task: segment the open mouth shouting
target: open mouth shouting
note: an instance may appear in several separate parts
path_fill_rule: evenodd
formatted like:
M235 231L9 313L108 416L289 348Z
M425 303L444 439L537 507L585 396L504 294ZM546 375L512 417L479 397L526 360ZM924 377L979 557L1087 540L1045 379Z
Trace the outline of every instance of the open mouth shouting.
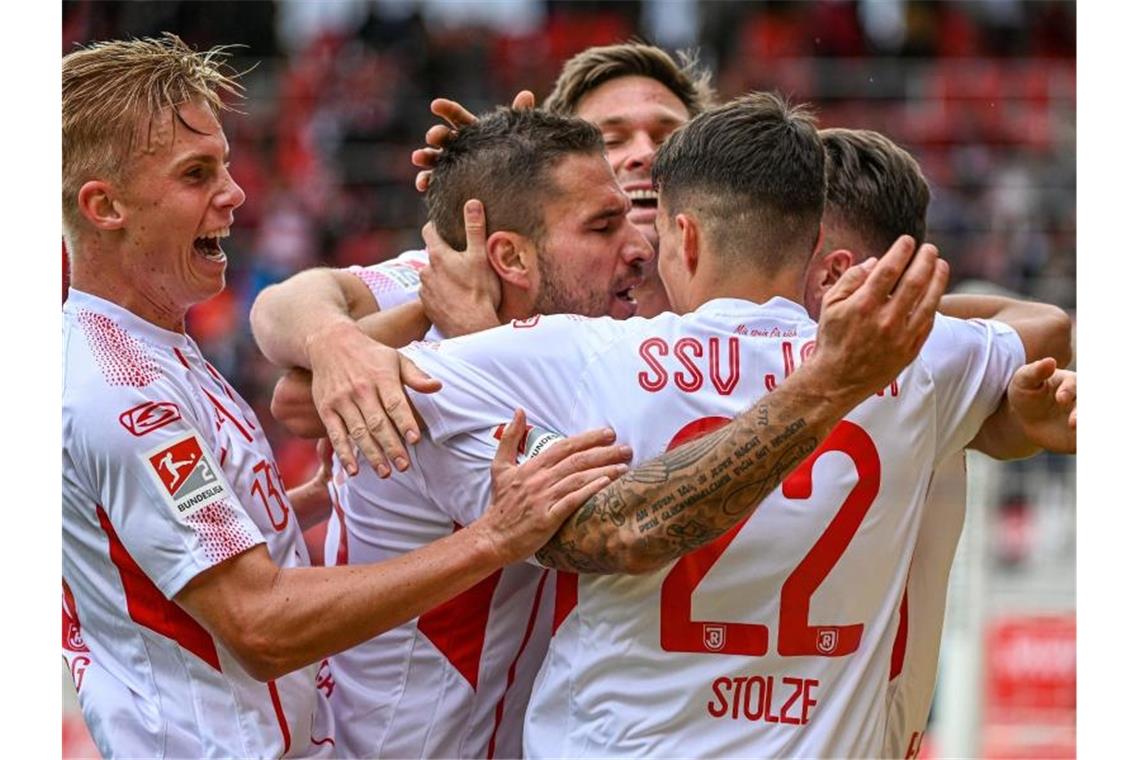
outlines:
M195 239L193 247L196 253L209 260L216 263L224 263L227 257L221 246L221 240L229 236L230 228L226 226L211 231Z

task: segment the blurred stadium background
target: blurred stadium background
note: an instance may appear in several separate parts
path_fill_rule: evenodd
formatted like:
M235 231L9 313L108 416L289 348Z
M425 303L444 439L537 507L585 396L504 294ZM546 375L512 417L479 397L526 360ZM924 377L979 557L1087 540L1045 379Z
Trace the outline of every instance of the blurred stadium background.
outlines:
M230 238L229 288L190 313L190 330L212 362L239 387L269 428L281 470L290 485L305 480L314 467L313 448L273 427L267 406L277 373L257 352L248 330L248 310L258 290L305 267L372 263L421 245L418 231L425 219L409 156L433 121L427 107L432 97L453 97L477 112L508 101L524 87L544 98L564 60L585 47L638 37L669 49L694 48L725 99L753 89L774 89L817 106L822 126L868 127L886 133L916 154L933 189L928 235L952 265L952 290L995 286L1076 312L1076 10L1073 2L848 0L810 2L477 0L295 0L227 2L63 2L62 51L95 40L176 32L193 45L237 44L233 64L248 71L243 116L224 121L232 149L232 172L249 195ZM1045 455L1007 465L970 455L970 508L952 579L938 691L921 756L1072 757L1076 752L1075 467L1073 459ZM64 674L63 756L95 756L78 711L70 674Z

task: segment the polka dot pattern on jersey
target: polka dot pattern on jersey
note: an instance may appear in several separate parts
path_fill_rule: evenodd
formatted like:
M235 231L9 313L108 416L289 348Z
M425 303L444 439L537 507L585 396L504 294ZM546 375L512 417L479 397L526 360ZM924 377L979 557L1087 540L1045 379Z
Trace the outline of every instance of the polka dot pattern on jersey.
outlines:
M79 310L77 320L84 333L91 351L109 385L118 386L144 387L161 376L161 368L148 352L146 344L134 337L108 317L89 310Z
M186 522L197 532L207 559L211 564L216 564L236 555L257 544L257 538L250 535L244 526L235 516L233 508L227 500L220 500L210 504L186 518Z
M378 294L395 292L400 290L399 284L386 274L381 273L370 269L356 269L350 271L365 283L374 294Z

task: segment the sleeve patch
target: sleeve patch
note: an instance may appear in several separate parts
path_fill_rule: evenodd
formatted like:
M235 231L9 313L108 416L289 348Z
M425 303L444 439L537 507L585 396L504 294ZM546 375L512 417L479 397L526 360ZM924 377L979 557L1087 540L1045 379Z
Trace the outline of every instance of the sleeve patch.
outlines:
M537 456L554 443L565 438L563 435L543 428L528 424L525 436L519 441L517 463L521 463ZM502 423L493 429L492 436L496 441L501 441L508 423Z
M360 279L376 294L403 291L418 291L420 284L420 271L423 265L418 262L389 262L373 268L353 268L348 270Z
M221 470L198 435L193 433L171 444L167 443L143 455L148 469L175 515L183 521L212 502L233 496L226 482L220 475Z

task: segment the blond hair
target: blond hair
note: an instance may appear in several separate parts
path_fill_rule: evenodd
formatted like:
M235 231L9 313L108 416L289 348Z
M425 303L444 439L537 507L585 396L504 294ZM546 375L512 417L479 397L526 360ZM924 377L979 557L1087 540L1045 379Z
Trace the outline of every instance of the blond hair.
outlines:
M606 82L624 76L643 76L658 81L673 93L684 105L691 118L712 105L715 95L711 85L711 74L698 68L695 57L687 53L681 53L679 65L667 52L657 47L637 42L628 42L614 45L591 47L579 53L565 63L551 93L542 104L544 109L563 115L573 115L580 101L590 92Z
M226 47L216 47L204 52L195 51L174 34L165 33L159 38L98 42L68 54L62 61L62 192L64 231L69 240L83 224L76 198L83 183L96 178L121 181L140 131L140 122L146 125L145 139L149 142L152 121L169 109L170 119L177 118L176 108L192 100L204 103L217 116L227 108L220 94L240 95L239 74L226 66Z

